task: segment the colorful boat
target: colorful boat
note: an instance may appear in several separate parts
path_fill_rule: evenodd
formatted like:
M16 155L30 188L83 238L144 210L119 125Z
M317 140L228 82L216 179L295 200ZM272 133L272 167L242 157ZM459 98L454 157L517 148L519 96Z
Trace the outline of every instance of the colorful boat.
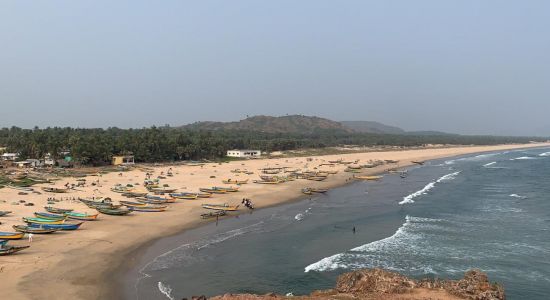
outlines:
M92 221L97 220L98 216L98 214L92 214L73 212L68 212L64 214L64 215L70 219L85 221Z
M211 188L200 188L199 190L202 192L206 193L215 194L224 194L228 192L224 190L220 190Z
M97 207L98 212L105 214L110 215L120 216L127 215L132 212L132 209L126 209L118 208L110 209L112 208Z
M55 208L57 207L48 206L44 206L45 210L51 213L55 213L62 214L64 213L73 211L73 209Z
M4 246L0 248L0 256L10 255L11 254L21 251L30 247L31 246Z
M66 218L66 216L61 214L56 214L40 212L35 212L34 215L38 218L46 219L51 220L65 220Z
M199 192L198 194L197 192L197 197L200 198L208 198L212 197L212 194L210 193Z
M262 184L278 184L282 182L283 181L275 180L277 181L272 181L258 180L254 180L253 183Z
M231 187L212 187L212 189L217 190L219 190L227 192L238 192L239 188L237 187L233 187L229 186Z
M23 217L23 221L27 223L34 224L62 224L66 221L64 220L56 220L40 218L29 218Z
M196 193L170 193L169 195L174 198L180 199L193 200L197 199L198 198L198 194Z
M171 203L175 202L175 198L171 197L163 197L150 195L146 195L145 198L150 200L154 200L163 201L167 203Z
M13 225L14 230L24 233L43 234L47 234L55 232L61 230L61 229L50 228L48 229L41 227L36 227L24 225Z
M159 200L144 198L139 198L135 200L139 201L137 202L148 204L162 204L171 203L175 201Z
M239 205L233 206L231 206L227 204L203 204L202 207L206 209L220 210L225 211L234 211L238 210Z
M120 201L121 204L128 207L134 207L141 206L141 207L149 205L146 203L135 202L129 201Z
M24 234L20 232L0 232L0 240L14 240L23 238Z
M58 224L35 224L33 223L29 225L31 227L44 229L48 229L69 230L75 230L79 228L84 222L64 222L66 223Z
M201 214L201 218L204 219L216 218L227 215L226 214L226 211L222 210L218 210L216 211L203 214Z

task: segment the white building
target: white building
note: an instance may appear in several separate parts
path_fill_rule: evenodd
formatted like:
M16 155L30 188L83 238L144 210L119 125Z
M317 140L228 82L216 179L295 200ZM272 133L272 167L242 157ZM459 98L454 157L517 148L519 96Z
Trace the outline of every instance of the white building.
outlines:
M4 161L14 161L18 159L19 158L19 154L17 153L5 153L1 155L1 159Z
M239 150L235 149L233 150L228 150L227 152L227 156L230 157L241 157L239 158L248 157L260 157L261 155L261 151L259 150Z

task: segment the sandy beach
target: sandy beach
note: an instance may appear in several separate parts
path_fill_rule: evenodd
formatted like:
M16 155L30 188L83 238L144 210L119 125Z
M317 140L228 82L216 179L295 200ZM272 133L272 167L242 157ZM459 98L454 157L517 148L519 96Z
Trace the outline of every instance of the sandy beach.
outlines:
M115 184L142 184L148 169L155 177L171 168L174 175L160 181L179 191L198 192L200 187L225 186L221 181L225 179L249 180L247 184L242 185L239 192L213 196L212 198L192 200L177 200L163 213L143 213L135 212L125 217L100 215L98 221L87 222L77 231L56 232L50 235L35 235L30 248L15 255L0 257L0 286L4 299L36 299L40 298L89 299L106 299L110 293L112 274L117 268L131 262L127 260L128 254L154 239L173 234L212 221L200 219L200 214L205 212L200 204L211 203L238 205L242 198L251 198L257 208L276 205L302 197L301 189L305 187L330 188L348 183L353 174L344 172L346 165L319 166L332 160L358 161L361 165L371 160L398 160L398 164L388 164L364 170L361 174L377 174L392 169L408 166L414 161L421 161L474 153L546 146L550 144L524 144L520 145L476 146L416 150L373 152L320 156L234 161L222 164L210 163L199 166L178 165L148 166L146 170L138 167L121 174L115 172L102 175L86 177L87 185L69 193L57 194L42 192L39 187L50 186L62 187L66 182L76 183L77 178L63 178L54 185L44 184L33 186L40 194L18 195L19 190L8 188L0 189L0 210L13 211L9 215L1 218L0 231L13 231L12 225L23 224L21 217L31 217L35 211L44 211L48 197L71 198L55 203L57 207L72 208L80 212L97 213L81 203L71 199L81 197L110 197L114 200L130 200L110 190ZM298 180L275 185L255 184L253 180L259 179L260 169L267 167L287 167L305 170L333 170L339 172L323 181ZM251 175L231 173L232 169L246 169L255 173ZM34 206L14 205L10 203L21 200L34 203ZM14 245L29 245L28 241L25 239L9 242ZM90 186L90 182L99 180L99 186ZM241 207L243 213L247 208Z

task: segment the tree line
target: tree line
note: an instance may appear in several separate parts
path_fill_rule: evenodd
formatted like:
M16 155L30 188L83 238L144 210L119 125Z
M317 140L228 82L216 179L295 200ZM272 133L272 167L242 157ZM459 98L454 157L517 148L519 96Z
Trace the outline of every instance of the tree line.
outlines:
M41 158L48 153L58 158L63 151L68 151L75 160L84 165L102 165L110 163L112 155L133 153L137 162L156 162L186 160L211 159L224 157L228 149L258 149L266 152L326 147L342 145L377 146L419 146L427 144L484 145L511 143L526 143L530 141L543 141L547 138L525 137L442 135L409 135L350 133L334 130L316 130L312 133L291 133L287 134L237 130L217 130L213 131L193 130L165 126L136 129L109 128L105 129L89 129L60 127L25 129L14 127L0 129L0 146L7 146L7 151L20 153L20 159L33 158Z

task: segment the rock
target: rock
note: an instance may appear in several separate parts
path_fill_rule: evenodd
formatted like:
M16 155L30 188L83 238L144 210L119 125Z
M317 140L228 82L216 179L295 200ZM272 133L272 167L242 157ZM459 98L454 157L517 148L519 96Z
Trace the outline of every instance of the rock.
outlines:
M337 280L336 287L330 290L316 291L306 296L284 296L272 294L261 295L243 294L228 294L211 298L213 300L247 300L270 299L297 299L301 300L312 299L322 299L326 300L339 299L363 299L367 300L380 299L416 299L461 299L484 300L501 300L506 298L503 287L498 284L490 284L487 275L479 270L471 270L466 273L463 279L457 280L424 279L419 281L412 279L397 273L379 269L365 269L343 274Z

